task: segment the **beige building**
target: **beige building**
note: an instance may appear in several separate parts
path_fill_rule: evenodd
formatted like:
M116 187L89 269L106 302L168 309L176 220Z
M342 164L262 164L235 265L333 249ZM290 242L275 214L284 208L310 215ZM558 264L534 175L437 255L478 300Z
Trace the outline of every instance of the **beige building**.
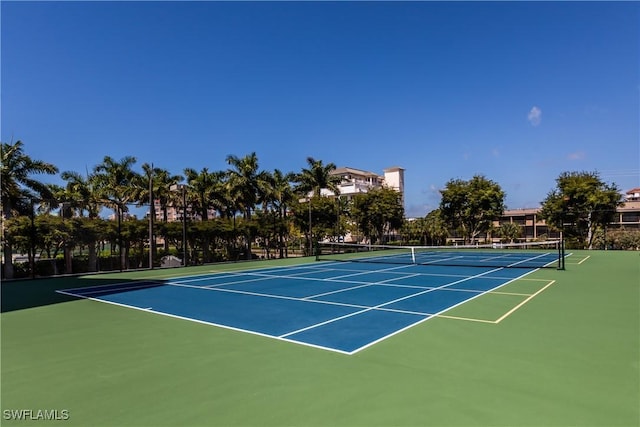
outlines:
M183 210L181 206L177 206L169 205L167 208L167 222L182 221ZM161 205L160 200L154 200L155 221L160 222L164 222L164 214ZM197 221L201 221L201 215L197 212L193 210L187 205L187 218L189 222ZM209 219L215 218L218 215L214 209L209 209L207 213Z
M540 208L531 208L529 209L519 209L505 210L500 220L494 222L494 228L509 222L520 225L523 230L521 239L529 241L537 239L544 234L549 238L559 238L559 233L549 229L544 220L539 217ZM628 230L640 230L640 188L635 188L625 193L625 200L624 205L618 208L615 221L610 226L611 229L619 228L623 227Z
M340 196L345 196L349 198L356 194L368 192L371 188L379 188L385 186L393 189L399 192L404 204L404 169L400 167L392 167L384 170L382 175L367 171L349 167L340 167L332 171L331 175L341 177L341 182L338 188ZM334 196L333 192L324 188L320 194L327 196Z

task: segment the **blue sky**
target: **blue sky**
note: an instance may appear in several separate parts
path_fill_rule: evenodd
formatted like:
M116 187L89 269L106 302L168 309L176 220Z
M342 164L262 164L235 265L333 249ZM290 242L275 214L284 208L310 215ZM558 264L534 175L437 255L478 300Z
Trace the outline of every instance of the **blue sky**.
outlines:
M299 172L306 164L307 157L380 173L389 166L405 167L407 216L422 216L439 205L439 190L451 179L469 179L477 173L497 182L506 193L508 208L536 207L555 185L555 179L564 171L598 171L602 179L626 190L640 185L639 119L640 79L640 3L628 2L156 2L1 2L1 141L23 140L28 155L56 164L61 170L89 171L107 155L117 159L130 155L138 159L137 168L146 162L181 174L184 168L226 170L225 156L257 153L261 169Z

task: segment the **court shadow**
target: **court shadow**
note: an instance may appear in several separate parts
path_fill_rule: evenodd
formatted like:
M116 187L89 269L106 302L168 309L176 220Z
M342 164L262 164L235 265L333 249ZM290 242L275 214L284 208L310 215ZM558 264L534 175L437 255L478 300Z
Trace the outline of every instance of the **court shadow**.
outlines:
M90 288L100 290L85 296L100 296L128 291L137 288L163 286L161 279L154 281L118 278L103 278L96 276L51 278L28 280L4 281L0 286L0 312L2 313L62 303L81 299L83 296L75 296L70 294L78 294L85 295L81 288ZM68 293L61 293L56 291L74 289Z

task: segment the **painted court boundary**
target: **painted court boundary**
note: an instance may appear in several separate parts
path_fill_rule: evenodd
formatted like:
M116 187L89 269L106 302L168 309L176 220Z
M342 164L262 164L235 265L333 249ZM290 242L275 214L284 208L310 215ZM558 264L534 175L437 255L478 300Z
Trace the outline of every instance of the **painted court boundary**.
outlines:
M136 286L118 287L117 283L92 287L73 288L55 291L59 293L78 298L87 299L156 314L247 333L348 355L352 355L435 317L447 318L497 324L520 308L556 281L551 281L533 294L520 294L527 298L495 321L448 316L443 313L479 297L494 292L501 287L520 279L538 270L534 269L486 291L477 291L475 295L461 302L447 307L436 313L423 313L394 309L385 306L438 290L445 290L450 286L502 270L502 267L471 276L466 276L443 285L426 288L418 292L373 306L367 306L355 304L348 304L337 302L307 299L318 295L299 298L220 288L226 284L207 286L194 286L186 283L208 278L216 277L261 276L259 272L244 271L224 272L214 274L171 278L166 282L158 280L149 280ZM332 305L341 305L355 308L359 310L279 335L273 335L249 329L240 328L222 323L208 321L170 313L148 307L141 307L103 299L96 295L113 291L121 292L168 285L179 287L197 288L202 290L227 292L271 298L286 299ZM372 311L388 311L425 316L421 319L372 341L351 351L347 351L298 340L287 338L292 335L309 330L347 318L357 316ZM354 288L378 285L386 285L383 283L373 282L369 284L360 284ZM303 279L309 278L297 278L293 275L276 277ZM287 267L292 269L304 267L304 265ZM94 296L79 293L80 290L90 294ZM346 291L345 288L334 292ZM330 279L311 279L315 280L332 280ZM348 274L338 277L353 276ZM315 264L316 268L320 266Z

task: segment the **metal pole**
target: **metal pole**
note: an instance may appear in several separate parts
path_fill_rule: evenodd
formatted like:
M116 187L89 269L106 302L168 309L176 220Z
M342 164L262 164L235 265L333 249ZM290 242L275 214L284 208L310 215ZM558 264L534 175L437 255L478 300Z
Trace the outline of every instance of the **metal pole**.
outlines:
M31 277L32 279L35 278L35 230L35 221L34 200L30 198L30 233L29 244L30 242L29 249L29 258Z
M340 240L340 200L338 195L336 195L336 203L337 201L336 208L336 242L339 242Z
M309 255L310 257L313 253L313 248L312 229L312 223L311 204L311 197L309 197L309 247Z
M558 266L558 270L565 270L565 255L564 234L564 214L562 217L562 223L560 231L560 241L558 249L559 255Z
M149 268L153 270L153 259L155 244L154 234L153 232L155 212L154 200L153 189L153 163L151 166L149 181L149 199L150 203L149 214Z
M187 251L186 226L186 217L187 213L186 200L186 188L183 184L182 187L183 209L183 266L187 266Z
M118 231L118 246L119 248L118 253L118 257L119 271L121 272L123 271L122 254L122 245L123 241L122 239L121 226L122 212L119 202L117 205L118 225L117 223Z

